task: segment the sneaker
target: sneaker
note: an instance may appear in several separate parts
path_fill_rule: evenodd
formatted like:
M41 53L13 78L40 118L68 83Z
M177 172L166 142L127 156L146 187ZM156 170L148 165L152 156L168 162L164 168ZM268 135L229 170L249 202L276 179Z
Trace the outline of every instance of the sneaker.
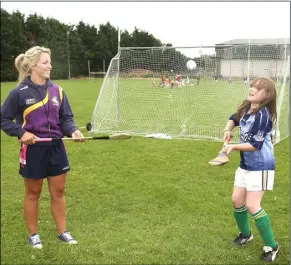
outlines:
M235 239L234 241L233 241L236 245L241 246L249 242L253 239L253 236L251 232L250 236L246 237L241 233L239 233L239 234Z
M68 231L64 231L63 233L58 236L59 239L64 242L68 244L73 244L71 245L78 244L78 242L72 237Z
M263 249L263 253L261 254L261 258L263 261L270 262L274 261L279 250L279 246L278 243L276 248L273 248L269 246L264 246Z
M42 249L42 245L40 240L40 236L37 234L32 234L32 235L28 237L28 242L31 246L33 248L38 249Z

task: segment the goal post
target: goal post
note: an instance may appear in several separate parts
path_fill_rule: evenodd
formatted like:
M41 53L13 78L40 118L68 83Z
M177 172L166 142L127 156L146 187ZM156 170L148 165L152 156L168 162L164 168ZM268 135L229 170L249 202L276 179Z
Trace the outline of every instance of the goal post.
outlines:
M96 80L96 79L100 78L104 78L106 74L106 72L98 71L96 72L89 72L89 80L95 82Z
M91 118L92 132L105 133L118 133L122 132L144 136L148 134L160 133L169 135L173 138L198 139L221 141L225 124L231 114L236 110L237 106L247 95L248 83L255 78L261 76L266 76L273 79L276 84L277 92L277 101L278 120L275 132L276 143L289 136L289 89L289 85L290 43L280 44L257 44L248 41L240 44L221 44L213 46L181 47L119 47L118 53L111 61L107 71ZM187 63L190 59L195 61L196 69L187 69ZM236 136L236 141L240 140Z
M106 74L106 71L105 60L103 60L103 71L99 70L100 71L92 71L91 66L90 60L88 60L88 76L89 80L95 82L97 78L104 78Z

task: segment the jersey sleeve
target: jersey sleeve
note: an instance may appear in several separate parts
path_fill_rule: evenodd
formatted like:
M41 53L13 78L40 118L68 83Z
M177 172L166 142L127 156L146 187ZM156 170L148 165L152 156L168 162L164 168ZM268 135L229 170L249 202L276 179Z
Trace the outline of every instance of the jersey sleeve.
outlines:
M232 120L234 122L235 126L239 126L239 120L237 118L235 114L232 114L229 118L229 120Z

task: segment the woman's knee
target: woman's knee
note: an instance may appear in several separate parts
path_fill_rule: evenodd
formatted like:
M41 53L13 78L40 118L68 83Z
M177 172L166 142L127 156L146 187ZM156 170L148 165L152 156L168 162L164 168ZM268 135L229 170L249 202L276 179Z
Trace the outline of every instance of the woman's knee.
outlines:
M62 175L53 177L49 177L48 180L49 191L51 196L51 198L55 200L60 199L64 197L65 187L66 178L66 174L64 174Z
M37 200L41 197L40 196L42 189L42 180L36 180L26 179L24 183L25 183L25 197L28 199L33 200Z
M41 189L42 191L41 187L39 188L33 187L35 188L30 188L26 189L25 196L27 199L32 200L39 200L41 193Z
M62 199L64 197L65 187L53 187L55 188L51 188L50 191L51 199L55 200Z

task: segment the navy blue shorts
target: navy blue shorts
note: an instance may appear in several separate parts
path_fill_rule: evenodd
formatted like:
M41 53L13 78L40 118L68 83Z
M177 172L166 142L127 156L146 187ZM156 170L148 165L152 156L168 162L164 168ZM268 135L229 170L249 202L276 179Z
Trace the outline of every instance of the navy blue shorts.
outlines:
M37 179L41 179L45 178L49 176L57 176L69 172L70 168L66 152L65 147L62 141L57 142L38 143L31 145L26 145L22 144L20 151L20 167L19 174L26 178Z

